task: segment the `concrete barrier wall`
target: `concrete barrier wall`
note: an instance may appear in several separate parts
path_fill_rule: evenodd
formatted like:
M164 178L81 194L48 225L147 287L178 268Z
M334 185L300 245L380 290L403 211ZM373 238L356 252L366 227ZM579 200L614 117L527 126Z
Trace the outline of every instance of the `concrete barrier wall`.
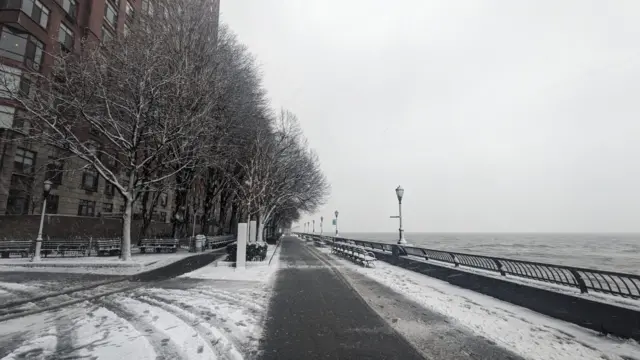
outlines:
M442 280L454 285L471 290L530 309L537 312L607 334L640 340L640 311L633 310L539 288L527 286L511 282L445 267L425 263L402 257L396 257L390 254L377 253L377 257L385 262L435 278Z

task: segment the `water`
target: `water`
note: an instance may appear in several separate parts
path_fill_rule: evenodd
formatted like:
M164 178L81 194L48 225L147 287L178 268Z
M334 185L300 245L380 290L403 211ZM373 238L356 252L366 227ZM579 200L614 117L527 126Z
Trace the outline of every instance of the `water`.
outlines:
M405 233L406 240L411 244L436 250L443 250L525 260L563 265L637 274L640 275L640 234L549 234L465 233ZM340 233L341 237L347 238L395 243L398 237L398 233Z

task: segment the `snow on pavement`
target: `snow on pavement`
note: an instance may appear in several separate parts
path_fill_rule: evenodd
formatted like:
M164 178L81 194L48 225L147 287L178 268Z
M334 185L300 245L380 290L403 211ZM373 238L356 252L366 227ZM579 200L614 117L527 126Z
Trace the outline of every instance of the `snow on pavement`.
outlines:
M35 359L45 359L54 354L59 358L128 359L222 359L237 360L255 358L259 355L259 347L273 284L279 261L279 250L270 265L266 261L241 271L226 267L207 266L179 278L152 284L146 287L61 309L15 319L0 323L0 360ZM17 287L20 291L31 290L12 283L9 287ZM275 252L271 247L269 255Z
M55 353L57 342L57 336L55 327L50 327L35 337L28 341L27 341L8 355L2 358L2 360L40 359L47 359Z
M534 312L530 310L487 296L414 272L378 261L375 268L364 268L329 253L331 249L318 249L337 260L340 264L383 284L417 302L426 308L445 315L455 320L478 335L485 337L527 358L544 360L555 359L624 359L640 359L640 346L636 341L601 336L596 332Z

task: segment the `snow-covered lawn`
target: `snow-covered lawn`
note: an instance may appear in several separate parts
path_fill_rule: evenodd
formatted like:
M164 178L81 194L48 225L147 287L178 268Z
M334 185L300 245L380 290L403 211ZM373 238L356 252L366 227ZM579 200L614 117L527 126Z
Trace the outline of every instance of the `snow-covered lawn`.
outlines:
M224 261L217 261L209 265L189 273L182 275L181 277L201 279L220 280L240 280L249 281L270 282L280 266L279 253L281 248L274 245L268 245L266 260L259 262L247 262L246 269L231 267L232 264Z
M608 360L619 359L623 360L640 359L640 345L634 341L605 336L579 326L555 319L509 303L465 289L450 284L424 275L378 261L375 268L365 268L331 254L328 248L319 250L331 257L340 265L362 274L386 286L429 309L447 316L476 334L491 340L504 347L529 359L547 360L552 359L604 359Z
M145 359L226 359L235 360L256 358L276 272L279 267L279 249L269 267L268 261L243 270L211 265L177 278L67 308L61 310L33 315L0 323L0 360L35 359L48 359L55 353L56 358L82 358L104 360ZM275 252L271 246L268 259Z
M186 257L197 255L202 253L191 253L182 249L175 253L162 253L134 254L131 261L121 261L118 256L104 257L60 257L42 258L42 262L32 263L29 258L20 258L0 259L0 272L14 271L21 272L40 272L44 271L51 272L77 273L109 275L131 275L165 266L182 259ZM216 250L219 252L224 250Z

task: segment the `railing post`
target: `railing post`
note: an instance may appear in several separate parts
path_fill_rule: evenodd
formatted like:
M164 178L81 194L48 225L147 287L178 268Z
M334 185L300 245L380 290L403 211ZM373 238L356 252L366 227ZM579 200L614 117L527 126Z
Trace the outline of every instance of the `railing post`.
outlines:
M501 263L498 259L492 259L498 268L500 273L502 276L506 276L506 274Z
M452 258L453 263L454 261L455 267L459 267L459 263L457 257L453 254L449 253L451 254L449 254Z
M579 286L581 293L588 293L588 290L586 284L580 275L577 271L572 269L573 270L570 270L571 273L575 279Z
M392 255L395 257L403 256L407 255L406 251L401 247L397 245L392 245Z

